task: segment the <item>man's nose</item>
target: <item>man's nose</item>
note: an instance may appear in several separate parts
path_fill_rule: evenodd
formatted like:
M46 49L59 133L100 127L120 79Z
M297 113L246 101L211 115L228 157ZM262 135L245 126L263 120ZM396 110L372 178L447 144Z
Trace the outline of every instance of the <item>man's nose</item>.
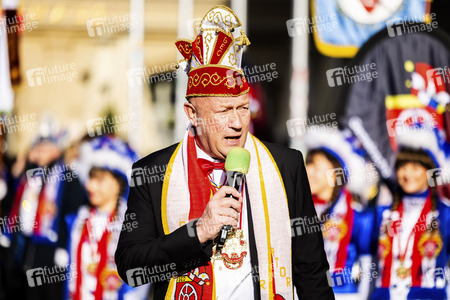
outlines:
M238 110L233 110L230 114L228 119L229 127L234 129L239 130L241 129L243 124L241 118L241 117L237 111Z

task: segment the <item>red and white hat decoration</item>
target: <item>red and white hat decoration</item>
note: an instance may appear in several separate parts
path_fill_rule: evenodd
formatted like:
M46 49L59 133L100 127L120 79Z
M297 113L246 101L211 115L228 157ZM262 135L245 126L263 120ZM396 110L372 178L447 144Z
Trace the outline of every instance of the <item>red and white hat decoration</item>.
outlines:
M199 33L194 41L184 39L176 40L175 45L184 58L178 64L185 71L188 76L188 82L186 98L211 96L218 97L235 97L249 92L249 86L241 68L241 59L244 46L251 45L242 28L238 30L242 25L241 22L234 12L229 8L225 6L216 6L209 11L203 18L199 26Z

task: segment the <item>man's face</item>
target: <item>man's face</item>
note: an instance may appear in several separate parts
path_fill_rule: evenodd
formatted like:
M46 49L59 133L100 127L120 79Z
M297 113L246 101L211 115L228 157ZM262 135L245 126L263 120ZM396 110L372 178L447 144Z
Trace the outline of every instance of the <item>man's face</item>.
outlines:
M224 160L229 150L234 147L244 147L249 127L250 119L249 98L246 94L238 97L201 97L191 98L190 101L185 103L185 112L196 130L197 140L201 149L214 158Z

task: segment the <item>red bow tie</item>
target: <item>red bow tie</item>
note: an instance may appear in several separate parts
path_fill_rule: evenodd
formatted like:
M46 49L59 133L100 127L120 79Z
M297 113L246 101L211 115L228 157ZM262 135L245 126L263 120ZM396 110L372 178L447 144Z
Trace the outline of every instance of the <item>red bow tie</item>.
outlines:
M199 165L203 172L207 175L209 175L213 170L218 169L225 171L225 162L217 162L219 163L209 161L209 160L198 158L200 159L197 159Z

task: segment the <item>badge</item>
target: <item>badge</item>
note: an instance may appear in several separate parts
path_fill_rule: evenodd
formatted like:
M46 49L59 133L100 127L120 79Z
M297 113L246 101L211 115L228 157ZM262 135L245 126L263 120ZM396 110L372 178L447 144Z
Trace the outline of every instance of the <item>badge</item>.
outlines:
M122 286L123 282L120 278L116 269L105 267L102 271L99 279L104 289L104 290L115 291L119 289Z
M333 242L342 240L342 238L346 235L348 231L348 227L346 223L341 219L335 220L329 219L325 224L326 231L324 231L324 236L328 241Z
M244 238L243 231L240 229L233 228L228 234L228 236L222 249L217 251L216 246L213 247L213 253L212 260L221 259L225 267L232 270L239 269L243 264L244 257L247 255L247 243Z
M443 246L443 243L439 233L435 232L436 233L424 232L421 236L420 238L417 246L422 257L425 257L429 259L434 258L438 256Z
M86 265L86 269L89 274L93 276L96 276L98 267L98 263L94 262L92 263L90 263Z
M378 248L378 255L380 259L384 260L391 250L391 244L389 238L385 233L382 237L380 237Z

